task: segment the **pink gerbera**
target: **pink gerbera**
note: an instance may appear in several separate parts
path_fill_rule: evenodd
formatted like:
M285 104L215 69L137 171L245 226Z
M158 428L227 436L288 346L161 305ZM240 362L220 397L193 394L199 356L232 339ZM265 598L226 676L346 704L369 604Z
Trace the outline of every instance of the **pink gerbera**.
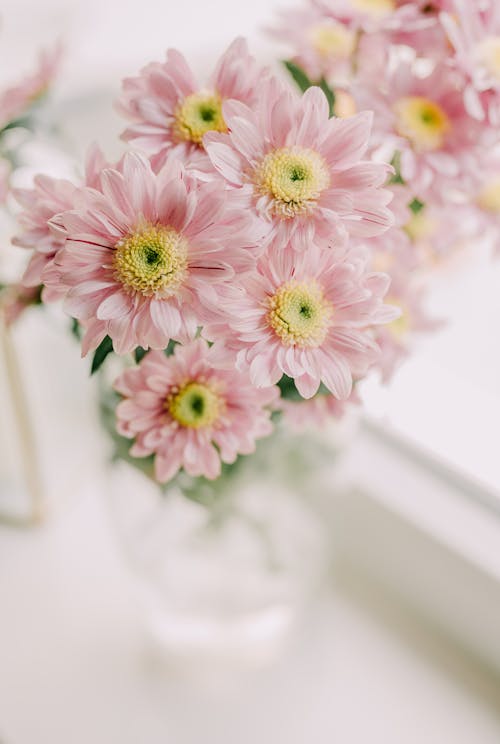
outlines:
M442 21L449 39L455 50L454 64L466 75L467 84L464 88L465 103L470 114L479 120L484 120L487 115L494 126L500 125L500 6L497 0L484 0L480 3L469 0L451 0L450 13L443 14Z
M274 79L262 86L258 107L253 111L242 103L230 101L223 105L224 116L230 130L229 134L213 133L205 135L204 144L214 166L268 224L268 238L284 244L293 237L297 248L306 248L316 233L326 239L344 240L347 234L369 236L381 233L391 224L391 213L386 207L392 195L379 187L386 181L390 167L384 164L362 161L370 136L372 115L367 112L345 119L330 118L327 99L319 87L311 87L299 98Z
M252 386L246 373L219 368L219 353L200 338L186 346L177 346L173 355L167 358L162 351L151 351L138 367L125 371L115 382L115 389L126 398L117 406L118 432L124 436L136 439L129 453L136 458L155 454L155 472L158 482L168 482L182 467L190 476L204 476L213 480L221 474L221 462L233 463L239 454L251 454L255 449L255 440L269 435L272 431L269 406L280 396L276 386L258 390Z
M62 54L62 47L59 43L52 48L41 52L39 56L38 66L35 72L25 77L18 83L7 89L0 94L0 130L25 114L28 109L46 92L57 72Z
M257 274L244 278L245 295L227 302L228 324L232 333L229 339L222 325L207 326L206 333L238 353L238 368L249 369L251 380L255 385L264 386L277 383L284 374L294 379L299 393L305 398L313 397L322 382L335 397L345 400L351 393L353 378L362 376L377 356L378 350L370 330L371 326L388 322L399 314L394 308L383 305L383 298L390 282L386 274L368 273L366 258L356 251L322 249L312 244L307 252L296 253L291 246L280 252L270 251L257 263Z
M388 71L385 80L368 76L359 82L356 93L359 105L368 107L375 112L374 143L380 145L382 156L387 156L388 151L399 152L402 178L411 184L415 192L425 196L429 190L439 197L445 188L457 188L457 177L461 174L465 159L477 146L478 141L483 134L464 108L462 89L463 80L443 65L437 65L431 74L424 77L418 76L410 63L401 60L397 67Z
M65 295L66 289L59 280L59 273L54 264L54 259L57 253L65 244L66 234L64 227L56 218L58 214L73 208L78 189L76 185L65 179L54 178L46 175L35 176L33 188L27 189L15 189L14 194L22 209L18 216L18 224L22 230L12 239L13 244L31 250L32 254L22 279L23 284L27 287L38 287L48 282L51 287L44 287L42 297L44 302L56 301ZM107 164L101 150L94 144L89 150L86 160L85 175L85 184L98 189L100 172Z
M252 256L248 248L258 239L251 216L232 208L231 194L214 182L199 185L178 160L170 158L158 174L154 173L148 160L135 153L127 153L117 168L105 168L100 175L100 190L87 188L80 190L77 207L58 216L67 233L66 245L56 257L61 282L68 290L65 306L68 313L85 324L84 353L96 347L107 334L112 338L115 351L120 354L142 347L165 348L170 339L184 342L194 337L201 320L213 313L235 272L247 269Z
M154 157L155 166L161 164L167 151L174 147L178 156L189 161L194 157L197 165L203 152L203 135L209 131L228 131L222 111L222 102L227 99L235 99L250 104L254 102L263 71L249 53L245 40L239 37L230 46L220 59L206 87L200 87L182 54L174 49L168 50L165 63L154 62L145 67L138 77L124 79L123 94L117 105L119 111L134 123L122 133L123 138Z

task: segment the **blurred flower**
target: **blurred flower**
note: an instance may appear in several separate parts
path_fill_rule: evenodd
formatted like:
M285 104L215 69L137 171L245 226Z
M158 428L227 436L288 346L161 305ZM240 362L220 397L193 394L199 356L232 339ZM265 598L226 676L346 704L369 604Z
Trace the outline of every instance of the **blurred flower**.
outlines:
M481 120L488 116L494 126L500 125L500 7L497 0L484 0L472 3L468 0L452 0L451 12L443 15L442 21L449 39L455 50L455 57L451 60L466 76L467 84L464 88L464 98L467 109L471 116Z
M59 43L52 48L41 52L39 58L38 66L34 73L26 77L0 94L0 130L12 122L23 116L34 102L45 93L52 82L58 69L62 54L62 47Z
M137 368L126 370L115 382L114 388L126 398L117 407L117 429L122 436L136 439L129 453L136 458L155 454L155 472L158 482L170 481L182 466L189 475L215 479L221 474L221 462L233 463L239 454L249 454L255 450L255 440L271 434L273 428L268 407L280 396L277 387L257 390L252 386L246 373L218 368L219 357L217 351L199 338L185 347L177 346L172 356L168 357L161 351L150 351Z
M0 312L2 312L6 325L9 326L16 322L27 307L40 304L41 300L41 287L25 287L22 283L8 285L0 289Z

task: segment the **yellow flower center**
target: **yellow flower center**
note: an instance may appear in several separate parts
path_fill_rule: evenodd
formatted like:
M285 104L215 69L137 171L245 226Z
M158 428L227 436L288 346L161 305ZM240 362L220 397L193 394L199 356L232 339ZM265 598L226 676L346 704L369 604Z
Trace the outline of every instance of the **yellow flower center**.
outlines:
M491 36L493 37L486 38L478 47L477 53L479 61L490 75L498 81L500 81L500 36Z
M178 140L192 142L201 146L204 134L211 131L227 132L227 127L222 114L222 100L217 93L195 93L184 98L175 111L175 119L173 127L174 132Z
M286 346L317 347L321 345L325 338L333 315L333 307L324 297L322 290L315 281L299 283L293 280L283 285L269 300L268 322L271 327Z
M357 10L369 13L376 16L379 15L383 15L391 12L396 9L396 4L395 0L351 0L352 6Z
M145 296L168 297L175 293L187 277L187 242L180 234L170 227L147 225L117 243L114 258L115 278L130 292L138 292Z
M256 170L254 176L257 194L269 196L273 199L272 208L273 213L282 218L291 218L299 214L311 211L314 207L323 190L329 186L330 180L328 169L326 163L320 154L312 150L296 146L278 149L267 154Z
M500 213L500 176L490 181L484 188L483 188L478 197L477 202L480 208L488 212L496 214Z
M435 150L441 148L451 127L450 121L446 113L438 104L424 97L415 96L402 98L396 103L394 108L397 119L396 128L399 134L408 138L418 150Z
M431 237L435 231L437 226L437 222L427 215L425 208L420 211L412 215L404 227L405 231L413 242L423 241Z
M174 420L183 427L196 429L209 427L214 424L219 417L223 408L223 402L216 392L206 384L199 382L189 382L181 388L173 390L166 400L165 406Z
M325 57L349 58L353 54L356 43L356 34L345 26L339 23L331 22L327 22L314 25L309 31L310 40L313 48L320 56Z

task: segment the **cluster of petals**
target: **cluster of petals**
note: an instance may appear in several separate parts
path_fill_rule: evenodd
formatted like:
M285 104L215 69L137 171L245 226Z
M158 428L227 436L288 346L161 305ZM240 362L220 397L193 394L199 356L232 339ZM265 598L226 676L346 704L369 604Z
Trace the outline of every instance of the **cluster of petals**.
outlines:
M367 111L345 119L330 117L326 96L319 87L310 87L301 98L274 78L262 85L259 100L253 109L239 102L227 101L222 108L230 131L226 133L210 133L204 136L205 147L214 167L239 194L243 204L256 213L267 225L267 240L283 244L293 239L296 248L306 250L313 239L342 243L350 235L367 237L383 233L391 223L392 215L387 206L391 198L391 193L382 188L391 170L388 165L363 160L371 133L372 115Z
M299 401L289 400L281 400L279 406L285 421L287 428L299 433L311 428L315 430L325 428L332 420L339 421L358 405L361 401L354 387L351 394L347 400L340 400L329 394L319 394L312 399Z
M455 187L470 154L474 152L483 133L477 122L471 119L465 108L462 95L463 79L445 65L439 64L425 77L418 76L411 62L400 61L395 68L387 68L385 80L365 79L354 90L358 105L374 110L374 147L379 146L381 155L386 157L388 153L399 152L401 175L405 182L410 183L415 193L423 194L432 193L439 195L446 189L451 190Z
M167 152L173 149L185 162L203 170L206 165L200 135L203 131L203 118L199 134L193 127L188 116L196 117L197 109L192 107L207 105L205 116L207 128L211 124L220 129L226 128L219 109L223 101L232 99L251 104L255 101L264 72L249 53L245 39L238 38L229 47L220 59L205 86L200 86L182 54L174 49L168 49L165 62L153 62L146 66L137 77L126 78L123 83L122 95L117 102L117 110L132 122L123 133L122 138L155 158L153 163L158 167L163 163Z
M450 0L435 0L431 3L427 0L312 0L312 4L321 9L325 15L336 18L360 30L370 33L381 31L394 32L403 31L405 34L419 32L424 30L428 32L438 24L438 13L449 6Z
M44 50L40 53L37 67L35 71L14 85L0 93L0 130L9 124L23 116L36 100L44 94L52 82L59 68L62 51L62 47L59 44L50 49Z
M449 40L453 46L455 54L450 63L457 67L465 75L467 83L464 87L464 97L467 110L471 116L481 121L488 118L493 125L498 127L500 123L500 6L496 0L481 0L474 2L467 0L453 0L450 12L444 13L441 19Z
M338 249L320 249L312 243L307 253L295 251L292 244L282 251L271 250L258 261L256 273L245 278L244 291L239 297L231 297L224 307L226 318L224 322L207 326L207 336L236 352L238 369L248 369L253 384L261 387L277 383L284 374L294 379L296 387L303 398L310 398L316 394L321 383L339 400L350 397L354 378L363 376L379 354L379 349L373 338L372 327L389 322L399 315L396 307L385 305L383 301L390 279L386 274L369 271L367 256L358 250Z
M159 482L169 482L181 467L190 475L216 479L220 474L222 462L233 463L239 454L249 454L254 451L256 440L269 435L273 431L269 411L279 397L279 390L275 387L256 389L251 383L247 373L220 367L219 353L200 338L184 346L176 346L174 354L168 357L161 351L150 351L138 366L127 370L116 380L114 387L125 399L117 406L118 432L124 436L135 440L129 454L137 458L155 454L155 476ZM194 408L179 409L183 401Z
M65 230L65 245L58 252L54 262L58 270L58 281L66 290L65 310L85 326L83 353L96 348L107 334L112 340L115 351L122 355L138 347L165 348L170 339L185 343L195 336L198 326L216 311L236 272L245 272L252 264L252 247L258 244L259 226L252 217L234 205L230 192L220 188L220 182L200 183L186 172L181 162L172 156L156 174L148 159L136 153L127 153L115 168L105 168L99 173L98 188L83 187L78 192L74 208L56 216L56 220Z
M66 291L60 279L59 273L54 261L57 252L65 245L66 233L64 226L57 217L60 213L73 209L79 187L66 179L56 178L44 175L36 175L32 188L19 188L14 190L14 194L21 208L18 217L19 232L12 240L13 244L31 250L31 256L22 279L23 284L29 288L44 285L42 297L45 302L52 302L64 297ZM89 148L85 166L85 185L98 188L100 172L107 164L102 151L94 145Z

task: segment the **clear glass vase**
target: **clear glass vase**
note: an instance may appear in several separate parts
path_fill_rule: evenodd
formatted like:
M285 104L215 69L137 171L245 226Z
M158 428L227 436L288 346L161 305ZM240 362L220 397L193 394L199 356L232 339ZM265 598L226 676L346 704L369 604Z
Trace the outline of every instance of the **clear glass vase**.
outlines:
M308 439L292 438L279 431L272 438L260 442L255 455L242 458L217 481L212 482L186 477L171 487L161 488L148 476L123 460L117 462L110 473L109 494L114 524L134 577L144 616L153 636L167 654L183 660L194 659L198 665L203 657L258 662L268 659L281 648L319 588L330 561L330 540L320 504L324 487L324 465L332 462L332 450Z

